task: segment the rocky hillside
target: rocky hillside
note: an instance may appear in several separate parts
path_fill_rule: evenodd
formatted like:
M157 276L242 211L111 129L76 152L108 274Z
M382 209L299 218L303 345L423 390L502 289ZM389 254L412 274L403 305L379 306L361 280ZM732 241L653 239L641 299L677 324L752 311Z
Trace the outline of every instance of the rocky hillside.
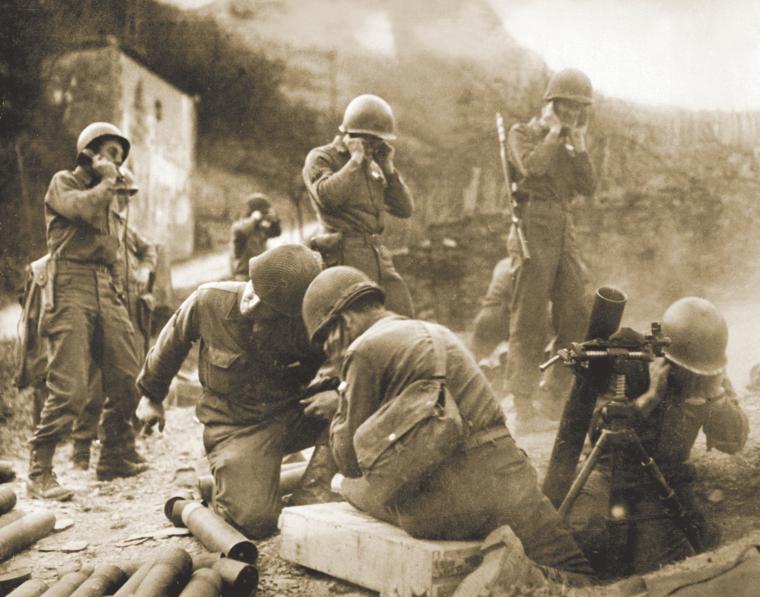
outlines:
M348 99L361 92L375 92L389 99L397 113L400 133L398 158L416 192L419 208L410 228L394 227L393 235L414 245L431 236L430 224L457 221L472 212L489 213L498 209L501 191L493 113L501 111L508 122L528 118L538 110L549 72L539 55L520 47L508 34L486 0L463 3L456 0L390 1L332 0L310 4L295 1L214 0L198 10L214 17L235 36L283 61L286 66L283 83L286 93L321 111L325 139L329 139ZM757 277L756 258L760 251L753 228L760 211L755 200L760 187L760 113L694 112L632 104L618 99L600 97L592 117L590 149L599 179L596 197L577 203L579 235L591 267L592 282L617 282L657 306L683 293L720 294L741 276L746 281ZM460 251L481 250L471 244L471 234L460 234ZM490 264L494 252L490 246L482 257ZM448 236L456 235L456 226L445 224ZM487 272L482 273L480 286L486 284ZM469 284L467 296L477 295Z

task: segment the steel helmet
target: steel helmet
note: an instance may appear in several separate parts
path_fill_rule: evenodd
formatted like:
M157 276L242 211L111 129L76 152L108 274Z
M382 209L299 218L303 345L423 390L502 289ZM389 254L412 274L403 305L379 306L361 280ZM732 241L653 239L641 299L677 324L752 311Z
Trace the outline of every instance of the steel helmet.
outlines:
M86 126L79 135L77 142L77 158L81 155L83 151L95 141L103 137L108 137L113 138L120 142L122 146L124 155L122 160L126 160L130 150L130 142L117 126L107 122L95 122Z
M255 211L265 212L271 209L271 204L266 195L260 192L254 192L247 196L244 201L245 210L246 216L250 215Z
M665 351L666 359L694 373L701 375L713 375L721 372L726 366L726 350L728 339L728 329L725 319L712 303L702 298L694 297L684 297L670 305L663 316L662 329L664 335L670 338L671 342Z
M302 244L283 244L268 250L249 260L249 273L254 291L261 301L276 311L289 317L296 317L300 314L302 301L307 288L322 269L322 257Z
M550 101L556 99L565 99L570 100L587 105L593 103L593 90L591 82L588 76L582 72L576 69L569 68L560 71L554 74L549 81L544 97L544 101Z
M320 273L309 286L304 297L302 312L309 337L312 342L319 341L318 337L337 314L355 302L360 297L368 295L374 295L383 300L385 296L383 289L371 280L366 274L355 268L347 266L334 266Z
M396 138L395 129L395 121L391 107L385 100L375 95L365 94L356 97L349 103L344 113L343 121L339 128L340 132L349 133L370 134L386 140L392 140Z

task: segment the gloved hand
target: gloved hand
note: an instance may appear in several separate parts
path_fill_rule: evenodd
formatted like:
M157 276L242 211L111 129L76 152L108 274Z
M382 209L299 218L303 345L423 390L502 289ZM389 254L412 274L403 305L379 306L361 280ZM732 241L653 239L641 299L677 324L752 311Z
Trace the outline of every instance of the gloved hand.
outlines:
M159 431L163 431L165 424L165 413L163 404L155 402L144 396L142 396L135 413L137 417L143 424L145 434L150 433L154 425L157 425Z

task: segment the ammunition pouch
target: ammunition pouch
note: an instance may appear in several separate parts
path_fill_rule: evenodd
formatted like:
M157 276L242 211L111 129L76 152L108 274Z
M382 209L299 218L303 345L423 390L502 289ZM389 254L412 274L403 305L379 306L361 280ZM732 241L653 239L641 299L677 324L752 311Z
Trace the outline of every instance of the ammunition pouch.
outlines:
M18 389L22 389L38 382L40 377L44 377L44 369L47 362L47 358L40 334L40 326L43 316L54 309L54 292L55 260L50 254L46 255L28 265L22 301L22 311L19 324L19 336L15 349L15 358L16 370L14 376L14 383Z
M354 436L353 442L359 466L374 498L381 504L386 505L413 493L423 479L432 473L456 451L462 449L464 438L464 426L457 404L447 388L445 377L445 347L428 324L421 322L432 337L436 358L436 371L430 379L418 380L408 386L398 395L389 400L359 426Z
M320 253L324 261L325 267L330 267L342 264L343 260L343 232L325 232L313 235L306 244L309 248Z

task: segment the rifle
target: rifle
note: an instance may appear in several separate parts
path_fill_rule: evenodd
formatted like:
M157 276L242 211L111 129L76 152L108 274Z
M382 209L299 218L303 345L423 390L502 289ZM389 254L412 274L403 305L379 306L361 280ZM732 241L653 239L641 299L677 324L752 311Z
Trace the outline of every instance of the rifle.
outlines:
M502 172L505 181L506 191L506 200L507 212L510 217L512 225L516 233L520 248L522 259L526 261L531 258L521 219L517 212L519 207L513 196L512 189L512 183L509 174L509 170L507 158L506 136L503 119L500 113L496 113L496 125L499 141Z

